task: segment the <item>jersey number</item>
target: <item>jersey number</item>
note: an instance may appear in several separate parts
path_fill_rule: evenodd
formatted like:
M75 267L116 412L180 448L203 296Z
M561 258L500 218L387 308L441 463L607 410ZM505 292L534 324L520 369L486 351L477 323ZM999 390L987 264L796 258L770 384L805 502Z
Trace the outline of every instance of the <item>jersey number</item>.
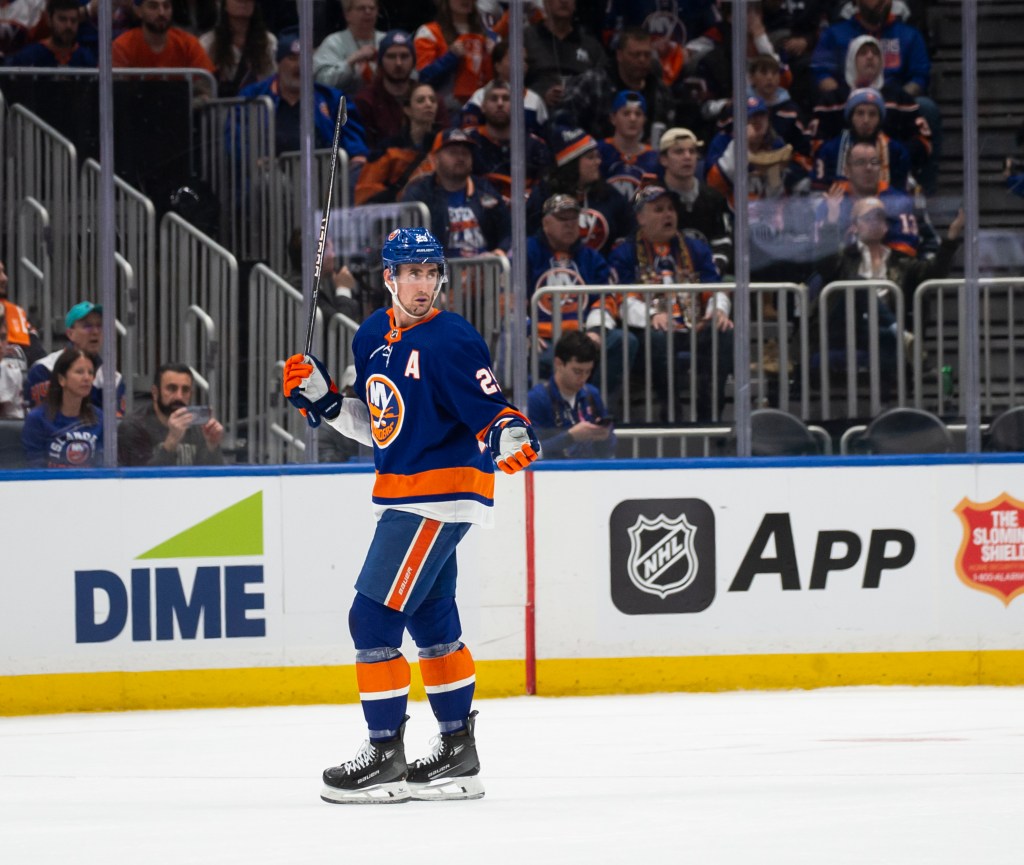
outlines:
M475 377L480 383L480 387L485 394L492 395L500 392L500 388L496 381L492 371L488 368L482 368L476 372Z

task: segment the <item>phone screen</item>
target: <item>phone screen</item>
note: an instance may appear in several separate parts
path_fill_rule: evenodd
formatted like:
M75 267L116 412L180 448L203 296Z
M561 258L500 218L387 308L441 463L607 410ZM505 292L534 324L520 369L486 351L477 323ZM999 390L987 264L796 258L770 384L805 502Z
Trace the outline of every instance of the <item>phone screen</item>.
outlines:
M185 409L192 415L190 426L201 426L206 424L212 417L212 412L210 406L189 406Z

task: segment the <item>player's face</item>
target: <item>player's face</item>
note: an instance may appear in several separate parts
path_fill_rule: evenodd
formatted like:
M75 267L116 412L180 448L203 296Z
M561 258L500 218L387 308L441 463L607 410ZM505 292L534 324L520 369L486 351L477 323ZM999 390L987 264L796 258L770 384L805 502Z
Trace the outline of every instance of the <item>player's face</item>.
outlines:
M651 202L646 203L637 215L637 223L643 231L647 239L653 242L666 242L676 233L678 226L678 216L672 200L664 195Z
M155 34L161 34L166 32L171 25L172 9L171 0L144 0L137 8L139 17L144 29Z
M58 377L60 385L67 395L80 399L84 399L90 395L95 375L93 362L88 357L78 357L68 369L66 374Z
M98 353L102 346L102 315L97 312L91 312L73 324L67 332L68 339L74 346L84 351L92 353Z
M398 299L405 311L415 317L423 316L428 312L433 303L440 274L439 266L435 263L413 263L399 265L395 279L395 291ZM396 317L400 320L405 317L400 315L402 309L396 309Z
M579 158L579 182L581 186L588 185L597 181L600 177L600 173L601 157L598 151L595 149L586 153Z
M575 393L582 389L592 375L594 367L594 361L582 362L572 357L566 362L556 357L554 361L554 372L556 383L560 390Z
M62 9L53 12L49 17L52 41L55 46L69 48L74 45L77 37L79 22L78 12L74 10Z
M611 115L611 122L617 133L628 140L637 138L642 134L645 118L644 114L638 103L627 103L624 107Z
M413 57L411 52L406 46L393 46L382 54L381 62L382 76L393 82L403 82L409 79L413 66Z
M697 146L692 141L680 141L673 144L661 154L660 159L667 175L678 180L688 179L694 176L699 158Z
M857 145L851 149L847 161L847 176L854 191L860 195L876 194L879 182L881 165L876 148L869 146Z
M851 126L857 138L868 138L873 136L879 128L881 119L880 112L876 106L867 104L857 105L851 114L850 119Z
M161 413L167 416L179 408L188 406L191 402L193 390L193 382L192 377L184 373L168 371L161 376L159 387L153 386L153 396Z

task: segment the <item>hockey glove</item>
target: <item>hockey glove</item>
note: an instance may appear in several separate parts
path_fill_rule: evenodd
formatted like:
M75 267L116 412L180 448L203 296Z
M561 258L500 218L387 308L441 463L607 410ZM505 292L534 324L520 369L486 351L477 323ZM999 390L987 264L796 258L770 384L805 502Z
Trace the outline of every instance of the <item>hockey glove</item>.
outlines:
M311 427L318 427L324 418L331 419L337 417L340 411L342 398L335 384L321 361L313 356L297 354L290 357L285 363L283 381L283 391L286 398L299 409Z
M488 444L497 467L507 474L513 474L525 468L539 457L540 445L532 427L519 417L500 418L492 427L488 434Z

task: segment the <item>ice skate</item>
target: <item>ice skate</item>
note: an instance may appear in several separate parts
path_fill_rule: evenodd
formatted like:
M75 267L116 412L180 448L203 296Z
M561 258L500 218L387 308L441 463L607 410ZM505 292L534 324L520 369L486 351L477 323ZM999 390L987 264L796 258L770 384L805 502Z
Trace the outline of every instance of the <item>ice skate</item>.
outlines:
M354 759L323 771L324 786L320 797L326 802L337 804L388 804L409 801L410 789L406 779L408 771L404 750L405 716L395 739L378 743L366 741Z
M466 721L465 730L449 735L443 734L434 738L432 753L428 757L417 759L408 769L408 784L413 800L442 800L475 799L483 797L485 791L479 776L480 767L475 740L475 718L478 712L472 711Z

